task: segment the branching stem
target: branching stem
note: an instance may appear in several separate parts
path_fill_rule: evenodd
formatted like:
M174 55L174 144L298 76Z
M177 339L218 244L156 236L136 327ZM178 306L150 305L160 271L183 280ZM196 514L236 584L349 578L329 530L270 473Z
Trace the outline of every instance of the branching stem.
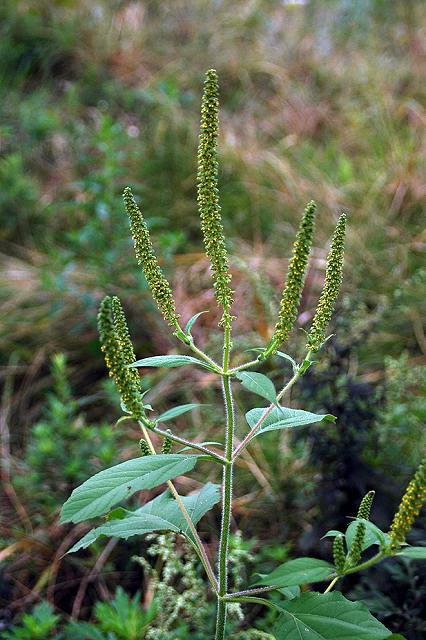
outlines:
M183 515L194 538L194 543L193 545L205 569L213 590L217 593L218 591L218 584L203 544L185 506L174 485L171 480L167 480L167 484L179 507ZM148 430L143 424L140 424L144 437L148 444L150 450L153 455L158 455L153 445L149 435Z
M144 426L163 438L168 438L175 442L191 448L211 457L217 462L225 466L227 463L226 459L222 456L199 444L186 439L171 433L164 431L157 427L147 423Z
M272 412L276 405L272 404L266 408L263 414L258 421L242 441L235 449L232 458L234 462L261 426L270 413ZM277 402L279 402L303 374L307 369L309 365L305 366L301 365L293 376L277 395ZM311 353L310 351L306 356L305 363L310 363Z

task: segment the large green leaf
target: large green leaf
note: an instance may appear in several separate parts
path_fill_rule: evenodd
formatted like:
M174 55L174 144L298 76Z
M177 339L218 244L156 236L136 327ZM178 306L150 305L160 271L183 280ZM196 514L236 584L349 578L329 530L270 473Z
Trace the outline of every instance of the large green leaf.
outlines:
M426 546L420 547L421 546L414 547L416 546L407 546L402 549L397 555L413 559L421 559L426 560Z
M256 584L261 585L275 586L280 588L322 581L326 580L333 572L334 568L331 564L322 560L306 557L288 561L273 571L272 573L262 577Z
M90 531L70 549L68 554L87 547L101 536L126 538L136 535L142 535L149 532L169 530L191 536L189 526L182 513L175 499L167 491L134 512L123 510L116 510L116 518ZM220 499L220 486L208 482L199 492L193 495L181 498L195 526L206 512L210 510Z
M149 357L141 359L127 366L132 368L141 367L150 367L173 368L179 367L191 364L196 364L209 369L212 369L207 363L191 356L178 354L176 355L168 355Z
M273 404L276 402L276 390L271 380L266 376L262 374L254 372L241 372L236 374L236 376L245 387L252 392L263 397Z
M77 523L105 513L118 503L134 494L136 491L153 488L169 480L192 470L197 462L198 456L173 454L149 456L132 459L100 472L90 478L74 490L61 509L61 523L72 522Z
M334 422L336 418L329 414L315 414L310 412L283 407L275 407L265 419L253 437L260 435L266 432L288 428L292 428L320 422ZM250 427L253 428L264 414L266 408L255 408L246 413L246 419Z
M277 640L383 640L389 637L390 631L372 616L365 605L359 602L355 603L348 600L339 592L327 593L329 594L305 593L299 597L285 602L281 605L284 611L275 626L272 633Z
M169 420L173 419L203 405L196 403L189 403L187 404L181 405L168 410L163 413L155 419L155 422L165 422Z

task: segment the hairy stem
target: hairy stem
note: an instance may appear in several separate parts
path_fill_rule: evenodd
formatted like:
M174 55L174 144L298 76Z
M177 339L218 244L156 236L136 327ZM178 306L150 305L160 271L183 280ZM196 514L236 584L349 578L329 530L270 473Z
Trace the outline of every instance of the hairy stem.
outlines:
M183 515L194 538L194 548L197 552L202 563L205 569L213 590L217 593L218 588L218 584L216 579L208 557L205 550L202 542L186 508L172 481L168 480L167 484L179 507ZM149 435L148 430L142 423L141 428L150 450L153 455L158 455L153 445Z
M226 431L225 456L227 463L223 471L222 498L222 516L219 549L219 592L215 640L224 640L226 625L226 603L223 599L227 591L228 581L228 559L229 539L232 510L232 496L233 462L232 463L234 430L235 421L232 392L230 377L226 375L229 368L230 352L231 348L230 321L225 324L224 340L222 384L226 416Z

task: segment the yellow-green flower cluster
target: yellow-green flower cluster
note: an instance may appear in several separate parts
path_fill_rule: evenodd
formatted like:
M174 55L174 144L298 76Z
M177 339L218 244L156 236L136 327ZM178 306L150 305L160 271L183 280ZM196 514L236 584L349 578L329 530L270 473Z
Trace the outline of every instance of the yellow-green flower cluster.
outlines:
M171 288L160 267L154 252L147 225L129 187L126 187L123 193L123 197L125 205L130 221L131 230L138 264L142 267L153 297L159 309L162 313L165 319L171 326L178 327L178 315L176 311L176 307Z
M233 299L233 292L229 285L231 278L229 271L229 264L220 211L218 192L218 174L217 141L219 121L218 114L218 80L216 70L210 69L206 74L201 110L201 122L198 155L198 165L197 180L198 194L197 198L205 248L211 264L216 300L224 309L224 318L229 318L229 312Z
M373 501L375 495L375 491L369 491L364 497L361 502L357 514L357 518L361 518L367 520L369 520L370 515Z
M141 438L139 442L139 446L141 451L141 455L144 457L152 454L148 444L144 438Z
M359 522L356 527L355 533L350 550L348 556L347 562L349 566L353 566L357 564L361 558L365 538L366 528L365 524L363 522Z
M141 394L140 379L136 369L127 368L135 359L129 335L125 318L119 299L107 296L101 303L98 315L98 327L101 346L109 372L110 377L114 380L120 394L123 404L135 419L139 419L145 415Z
M422 507L426 499L426 458L424 458L407 488L402 499L397 512L394 517L390 530L391 546L396 548L405 541L407 535L411 529L415 520L419 514Z
M366 526L363 522L359 522L356 527L355 533L347 561L350 566L357 564L361 558L365 538ZM365 520L369 520L371 509L375 494L375 491L370 491L365 495L360 504L357 514L357 518L361 518Z
M172 450L173 442L171 438L169 437L165 437L163 441L161 452L163 454L170 454ZM168 431L166 432L171 434L171 430L166 430Z
M316 353L321 347L325 339L325 332L331 319L337 297L341 286L343 265L346 224L346 216L343 212L339 219L334 233L330 250L327 259L325 282L308 337L307 344L307 350Z
M346 557L344 546L344 536L341 534L335 537L333 544L333 555L334 563L338 574L342 574L344 570L345 565Z
M279 319L276 325L274 334L270 342L263 355L264 358L274 354L277 350L282 342L287 341L290 332L295 324L297 317L297 311L299 306L304 284L306 268L312 244L315 221L316 205L314 201L310 201L306 206L293 247L291 259L289 265L287 277L280 304Z

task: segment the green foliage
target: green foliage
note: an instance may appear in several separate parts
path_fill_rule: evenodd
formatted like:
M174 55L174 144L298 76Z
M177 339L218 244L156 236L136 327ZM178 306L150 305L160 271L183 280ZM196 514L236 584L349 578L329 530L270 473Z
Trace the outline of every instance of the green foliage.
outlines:
M34 608L31 614L23 614L21 624L13 628L9 631L5 631L4 640L44 640L50 637L53 632L56 628L60 617L54 614L52 606L46 602L42 602Z
M89 425L80 411L79 403L74 400L67 376L66 360L64 354L57 354L52 357L51 371L53 382L53 389L47 396L44 419L33 426L22 463L22 474L15 476L14 484L21 495L30 494L33 508L39 506L50 509L56 508L58 500L62 500L74 485L82 481L87 475L89 469L93 464L98 467L109 465L115 461L119 434L111 429L110 425Z
M70 497L62 507L61 516L61 523L70 522L77 523L104 514L122 500L130 497L137 491L148 489L158 486L170 479L187 472L193 469L197 461L197 456L175 455L159 455L132 459L104 470L93 476L74 490Z
M321 594L317 593L306 593L301 596L282 605L284 612L273 631L276 640L309 640L313 637L323 640L339 640L343 637L355 640L383 640L389 637L389 631L372 616L364 604L351 602L338 593Z
M422 454L426 447L426 438L424 428L426 417L426 368L411 363L406 353L398 358L386 357L385 362L385 380L383 404L376 421L375 436L378 440L379 445L375 452L372 446L369 455L369 462L377 467L387 464L392 466L392 476L397 475L399 484L403 483L408 469L414 468L419 464Z
M262 374L254 372L241 372L237 373L237 377L245 388L246 388L250 391L270 401L270 403L275 404L277 393L271 380Z
M263 421L258 430L254 433L253 438L267 432L290 428L293 428L315 423L331 423L335 421L335 417L328 414L324 415L320 415L305 411L280 406L273 409ZM253 408L245 416L248 424L252 428L256 425L265 413L265 408Z
M158 328L144 282L133 269L119 196L125 180L138 186L148 226L155 235L166 274L177 251L194 252L188 259L178 255L176 281L198 260L194 247L192 159L188 149L195 148L195 77L214 49L223 75L225 128L222 143L221 203L226 214L225 227L244 240L232 247L233 280L241 309L241 338L234 338L235 344L256 344L272 332L270 308L262 306L284 270L276 257L288 255L301 204L315 192L321 211L337 210L342 204L353 212L349 242L347 283L377 323L360 346L352 351L349 371L380 377L383 353L409 353L405 376L409 376L420 353L423 298L417 294L423 283L418 264L421 253L421 137L418 133L422 83L415 44L421 33L423 14L418 4L370 2L307 3L305 7L285 7L279 20L271 7L234 2L230 22L228 3L219 3L206 21L204 3L163 3L147 8L141 24L133 13L131 30L126 7L100 2L96 10L77 0L20 3L8 0L1 5L1 75L6 92L1 102L5 117L2 129L4 219L1 236L9 242L2 250L4 303L2 350L16 349L21 358L16 379L21 411L11 416L12 466L22 470L20 493L25 509L42 500L54 503L89 474L89 466L98 469L117 463L117 434L107 426L89 427L76 406L72 428L62 435L59 423L35 438L44 451L32 487L25 483L32 475L18 447L34 440L34 428L27 438L24 430L37 414L43 382L20 386L23 373L37 369L39 354L62 350L72 353L72 362L85 363L72 373L77 394L96 394L100 365L93 334L95 309L101 289L120 293L132 322L143 317L137 352L142 357L155 342L155 352L168 344ZM238 467L238 491L263 501L248 508L242 499L238 514L264 547L280 485L302 487L297 508L284 507L285 517L308 533L321 509L308 503L307 494L330 461L308 463L308 450L319 456L326 448L339 462L330 469L325 494L339 512L343 483L358 495L366 490L361 478L370 475L350 448L336 456L337 427L312 439L300 440L289 454L289 434L283 431L250 448L256 466L267 456L272 466L249 481L245 458ZM419 461L422 433L421 384L406 388L403 373L399 379L400 397L391 401L385 421L379 417L380 443L371 427L371 442L362 459L388 470L387 501ZM298 324L304 325L321 268L321 251L331 223L326 218L321 226L301 310ZM173 404L193 401L192 371L185 369L178 389L172 372L162 371L165 390L173 386ZM241 285L238 261L246 260L258 270L257 253L267 257L253 298ZM210 410L202 420L177 420L176 427L192 429L200 440L217 440L209 431L223 419ZM345 375L338 378L332 402L345 396L356 417L357 396ZM186 290L179 288L179 304L192 315L199 269ZM319 414L337 413L335 407L320 407L325 389L311 388L310 410ZM133 64L142 48L151 54L136 72ZM90 403L90 425L99 419L100 402ZM287 536L296 547L301 543L285 525L277 538ZM361 447L364 433L355 419L351 424ZM77 471L65 481L62 471L73 463ZM268 497L253 488L260 477ZM249 408L242 393L237 405L244 412ZM286 43L277 59L275 39ZM344 415L341 432L352 431ZM177 37L182 64L175 59ZM377 508L386 510L386 495ZM153 379L145 375L144 390ZM376 392L370 387L368 405ZM351 473L347 458L357 470Z
M174 368L184 366L191 364L196 364L206 368L211 368L206 363L196 358L189 356L177 354L178 355L171 355L157 356L144 358L133 363L132 367L151 367Z
M298 559L288 561L276 569L270 574L261 578L256 584L272 586L273 585L280 588L305 584L319 582L323 581L330 577L333 571L333 566L323 560L319 560L312 558L296 558Z
M192 539L192 535L189 529L188 524L176 501L166 492L149 502L139 509L133 512L120 509L117 513L111 512L111 517L107 523L90 531L67 552L73 553L81 549L86 548L102 536L116 537L126 539L135 535L142 535L156 531L172 531L186 536ZM203 515L219 501L219 486L208 483L196 495L180 498L193 524L196 525Z

